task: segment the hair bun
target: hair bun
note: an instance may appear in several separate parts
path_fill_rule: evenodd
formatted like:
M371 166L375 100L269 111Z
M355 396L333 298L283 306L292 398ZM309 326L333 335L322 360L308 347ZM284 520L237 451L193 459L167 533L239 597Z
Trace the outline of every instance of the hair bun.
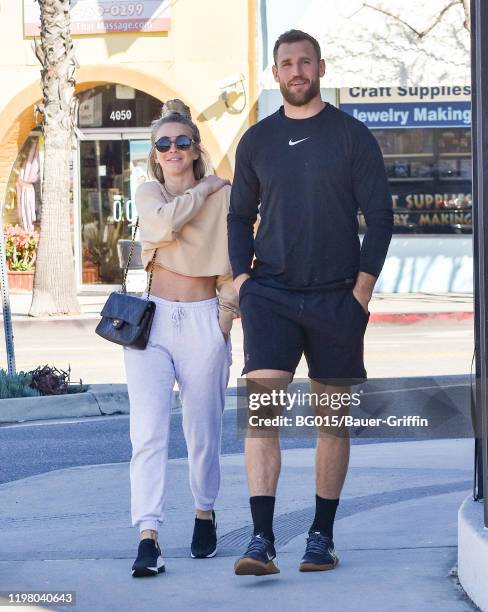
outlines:
M172 99L174 100L169 100L164 103L161 112L161 118L165 118L172 115L179 115L187 118L191 120L191 113L190 108L186 105L179 99Z

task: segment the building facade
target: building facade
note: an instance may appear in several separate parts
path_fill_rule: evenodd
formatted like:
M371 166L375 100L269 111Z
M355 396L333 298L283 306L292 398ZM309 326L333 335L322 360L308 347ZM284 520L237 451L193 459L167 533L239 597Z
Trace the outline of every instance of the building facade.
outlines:
M236 0L231 2L188 0L180 3L167 0L149 0L134 2L127 0L79 0L72 3L71 16L76 55L79 66L76 72L76 93L79 103L77 148L73 151L72 178L74 256L79 286L119 284L121 276L117 244L130 236L130 225L134 220L133 194L137 184L147 176L146 162L149 149L150 122L159 116L162 102L180 97L190 108L201 133L211 169L228 179L232 177L235 148L241 134L255 119L256 92L254 26L256 19L254 1ZM33 37L38 31L38 6L35 0L0 0L0 164L0 196L4 223L18 224L28 231L39 227L40 217L40 180L43 162L42 133L35 123L34 108L41 98L40 67L33 50Z
M186 1L156 0L77 0L72 7L72 27L78 63L76 94L79 99L77 148L73 151L72 180L74 259L80 288L120 283L119 244L128 238L136 214L132 199L138 182L146 179L150 122L159 115L162 102L178 96L189 105L201 132L212 170L232 179L236 145L245 128L279 108L282 98L271 72L273 44L279 34L291 28L301 28L318 38L328 68L322 82L322 98L357 117L372 129L383 151L395 207L395 233L377 291L472 291L471 210L470 73L469 32L462 26L465 18L461 3L444 10L445 0L403 2L396 0L369 3L353 0L340 4L332 0L232 0ZM0 81L0 196L4 223L17 223L27 230L40 226L40 181L43 159L42 134L35 124L33 108L40 100L40 67L31 46L37 30L36 0L0 1Z
M375 290L384 292L439 291L472 292L472 212L471 183L470 34L463 24L466 18L461 2L443 11L448 4L442 0L402 2L398 0L364 3L358 0L339 3L329 0L305 0L299 3L286 0L261 0L259 10L259 118L264 117L280 105L280 93L271 75L273 45L279 34L291 28L304 29L319 40L327 67L322 83L323 98L364 122L374 133L382 149L394 202L395 232L383 272ZM364 232L364 224L360 215L360 232Z

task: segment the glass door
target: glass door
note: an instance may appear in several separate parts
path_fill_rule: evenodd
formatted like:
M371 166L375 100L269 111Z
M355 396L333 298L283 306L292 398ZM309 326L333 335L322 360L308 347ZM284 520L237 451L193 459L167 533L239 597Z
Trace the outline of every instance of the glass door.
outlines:
M117 242L131 238L131 226L135 221L136 215L133 203L135 190L138 184L146 180L146 163L151 141L147 139L127 138L125 134L110 133L95 138L80 141L80 160L79 164L80 184L80 217L82 280L83 284L120 284L122 276Z

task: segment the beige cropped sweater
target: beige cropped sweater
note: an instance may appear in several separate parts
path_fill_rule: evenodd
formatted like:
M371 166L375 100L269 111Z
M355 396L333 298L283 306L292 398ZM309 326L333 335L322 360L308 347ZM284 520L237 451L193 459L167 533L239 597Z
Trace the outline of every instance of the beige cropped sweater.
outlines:
M198 277L217 276L216 285L221 315L230 318L239 317L238 297L232 281L232 274L228 255L227 236L227 219L230 197L230 186L225 186L211 194L208 185L203 182L175 197L170 196L164 186L158 180L151 180L140 185L136 190L135 203L139 219L140 236L144 269L147 271L155 250L157 249L155 264L182 275Z

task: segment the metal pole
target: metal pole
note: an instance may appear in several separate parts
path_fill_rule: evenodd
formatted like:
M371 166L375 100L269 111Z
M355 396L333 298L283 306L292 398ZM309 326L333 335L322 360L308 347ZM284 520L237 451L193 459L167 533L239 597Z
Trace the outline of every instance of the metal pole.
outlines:
M473 215L475 314L476 382L476 412L477 460L479 460L481 451L482 463L478 461L477 479L478 497L484 496L484 524L488 527L488 499L483 493L487 491L488 461L488 382L487 378L488 340L488 305L487 301L488 283L488 38L486 34L488 26L488 5L486 0L471 0L472 64L472 108L473 162Z
M8 374L16 374L16 369L14 347L14 340L10 304L9 296L8 277L6 266L4 243L3 226L0 232L0 287L2 298L5 342L6 344L7 362ZM2 211L2 220L3 218L3 209Z
M483 477L482 452L480 422L481 418L480 413L481 398L480 381L480 370L481 366L479 344L480 332L479 284L478 273L478 258L479 260L477 230L478 226L476 214L478 197L477 180L477 170L476 129L477 125L476 118L476 55L475 32L475 15L476 9L475 4L471 0L471 71L472 93L472 188L473 214L473 254L474 318L475 354L475 392L472 396L472 419L475 438L473 497L475 501L483 498Z

